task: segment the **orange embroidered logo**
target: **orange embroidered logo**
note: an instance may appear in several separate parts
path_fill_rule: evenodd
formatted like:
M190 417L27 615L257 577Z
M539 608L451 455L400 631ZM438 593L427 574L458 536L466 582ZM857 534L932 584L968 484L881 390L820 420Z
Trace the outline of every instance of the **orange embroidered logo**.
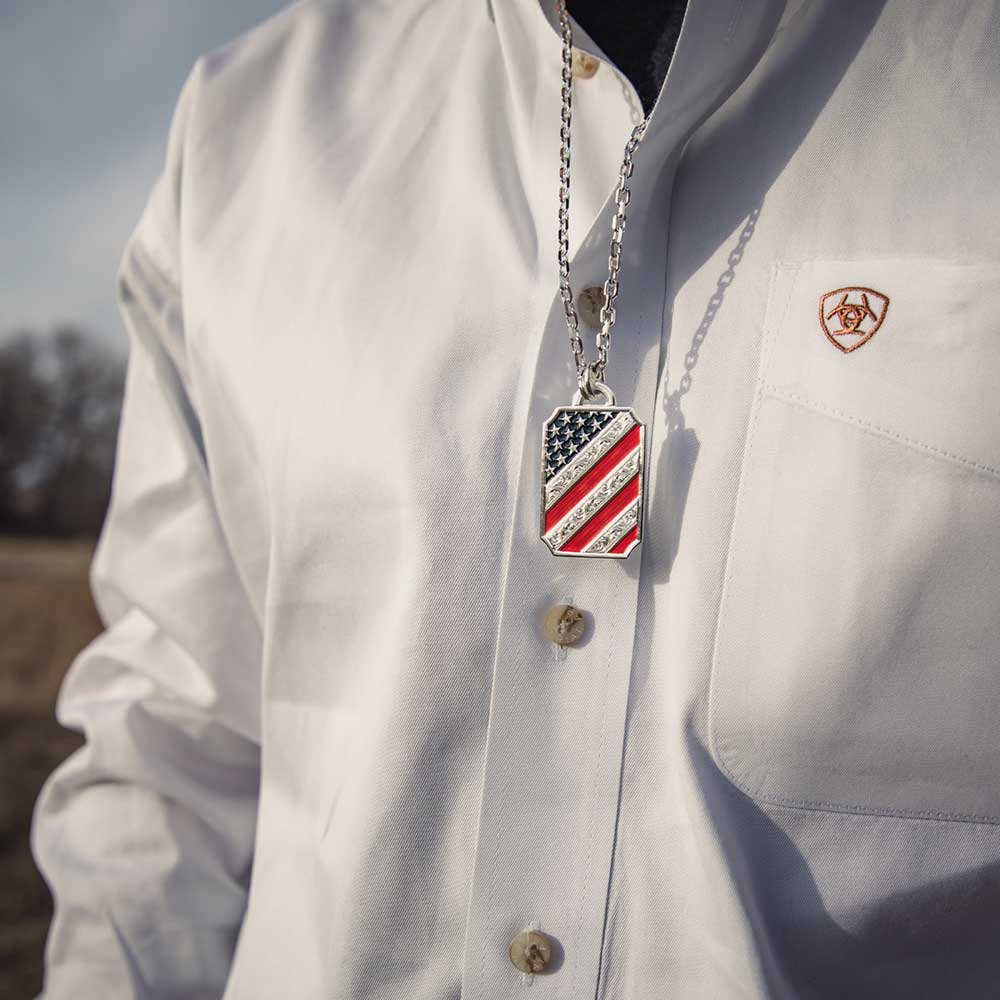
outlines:
M889 297L870 288L858 287L843 287L822 295L819 301L819 318L824 334L841 352L848 353L867 343L883 323L889 304Z

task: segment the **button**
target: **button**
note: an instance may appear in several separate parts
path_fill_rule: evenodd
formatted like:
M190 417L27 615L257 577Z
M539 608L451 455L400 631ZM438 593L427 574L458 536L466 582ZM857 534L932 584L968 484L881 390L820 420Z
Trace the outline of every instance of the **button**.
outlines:
M600 313L605 300L603 286L593 286L584 289L579 295L577 301L577 307L578 313L585 323L595 329L601 329L601 322Z
M547 937L537 930L525 930L518 934L512 941L509 948L509 956L512 962L521 972L534 973L542 972L549 964L552 954L551 944Z
M572 53L572 74L574 78L581 79L589 79L595 75L600 65L600 59L573 46Z
M546 613L543 623L543 632L548 639L560 645L568 645L576 643L583 635L585 624L583 613L576 607L566 604L560 604L552 607Z

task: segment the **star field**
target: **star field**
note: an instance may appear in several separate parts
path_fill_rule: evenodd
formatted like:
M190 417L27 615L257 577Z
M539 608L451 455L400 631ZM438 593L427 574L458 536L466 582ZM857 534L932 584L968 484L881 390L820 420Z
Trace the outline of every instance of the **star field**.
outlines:
M568 463L612 420L617 416L617 412L604 409L590 409L568 410L561 411L545 430L545 479L547 480L557 473Z

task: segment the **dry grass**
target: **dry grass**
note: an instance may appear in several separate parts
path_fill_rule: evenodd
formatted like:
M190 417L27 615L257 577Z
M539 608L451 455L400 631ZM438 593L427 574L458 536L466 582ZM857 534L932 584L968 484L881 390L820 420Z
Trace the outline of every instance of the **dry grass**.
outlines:
M27 842L31 813L41 785L52 769L81 743L80 737L61 728L54 718L54 704L60 682L74 656L102 629L88 587L88 573L94 542L0 538L0 733L0 865L4 874L0 886L0 997L30 1000L40 989L44 941L51 912L50 896L33 863Z

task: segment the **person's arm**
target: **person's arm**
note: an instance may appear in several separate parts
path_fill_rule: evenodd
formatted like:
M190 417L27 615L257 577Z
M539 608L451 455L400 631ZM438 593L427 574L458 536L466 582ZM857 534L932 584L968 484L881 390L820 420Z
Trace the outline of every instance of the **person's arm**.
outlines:
M186 127L201 77L201 59L188 75L172 116L165 164L120 260L117 294L130 345L110 504L90 568L90 587L105 630L75 656L60 692L56 715L63 725L83 732L87 742L49 777L35 808L31 849L54 896L55 911L46 950L45 1000L78 1000L82 997L218 997L223 989L245 907L253 844L259 776L260 625L231 554L213 492L216 488L204 447L188 361L179 248L183 212Z

